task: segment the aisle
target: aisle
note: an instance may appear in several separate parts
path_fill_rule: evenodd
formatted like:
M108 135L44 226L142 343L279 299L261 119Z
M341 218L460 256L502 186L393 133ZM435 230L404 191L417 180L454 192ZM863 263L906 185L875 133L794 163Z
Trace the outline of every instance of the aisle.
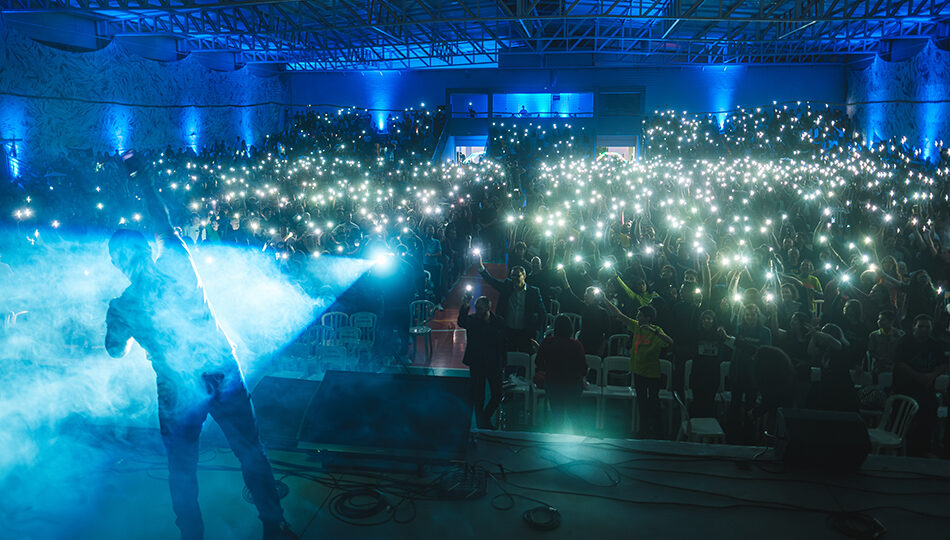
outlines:
M472 295L476 298L482 295L488 296L494 304L497 300L497 292L482 280L477 271L477 265L473 265L458 281L448 293L443 302L444 311L436 312L432 325L433 329L432 339L433 351L432 358L429 367L448 368L465 368L462 362L466 341L466 334L464 329L458 328L457 321L459 307L467 285L472 285ZM505 264L485 264L488 271L499 278L505 275ZM417 346L417 354L413 366L426 366L423 344L420 340Z

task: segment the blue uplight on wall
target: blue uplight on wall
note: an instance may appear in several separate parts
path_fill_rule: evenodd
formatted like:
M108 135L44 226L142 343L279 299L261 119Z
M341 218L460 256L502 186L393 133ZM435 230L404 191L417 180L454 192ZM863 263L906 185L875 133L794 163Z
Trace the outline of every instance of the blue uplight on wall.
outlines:
M885 104L876 102L888 100L886 82L889 65L879 57L875 57L869 69L869 79L867 99L872 103L866 104L867 132L866 139L869 146L879 139L887 138L883 135L887 132L885 125Z
M368 95L368 101L374 123L381 133L388 129L387 121L389 109L393 108L393 100L392 96L394 89L399 87L401 73L392 71L371 71L362 73L366 83L366 91Z
M737 86L745 71L745 66L721 66L711 65L702 67L701 73L708 99L721 130L729 112L735 107L735 95Z
M945 117L946 101L937 103L923 103L919 108L919 122L922 128L921 140L923 159L930 160L933 154L934 144L940 137L941 120ZM925 101L936 101L945 99L947 88L935 82L924 86L921 98Z
M131 120L132 112L129 107L118 105L110 106L107 113L107 120L105 124L107 130L105 135L111 143L112 149L116 150L120 153L131 147L132 143L131 136Z
M26 148L24 144L26 129L26 123L25 104L18 98L4 96L0 101L0 138L9 140L4 145L6 163L0 163L0 165L8 168L9 174L13 177L19 177L21 170L21 161L24 157Z
M183 134L183 138L185 145L192 149L196 154L199 152L201 136L201 110L195 107L188 107L183 110L183 119L182 124Z
M243 107L241 110L241 131L242 137L248 148L254 145L253 119L254 109L250 107Z

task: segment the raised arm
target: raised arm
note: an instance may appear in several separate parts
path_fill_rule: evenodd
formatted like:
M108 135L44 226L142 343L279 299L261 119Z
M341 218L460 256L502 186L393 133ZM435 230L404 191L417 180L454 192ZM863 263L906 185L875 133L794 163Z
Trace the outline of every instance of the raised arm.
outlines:
M632 319L621 312L617 306L607 300L606 297L603 297L602 302L613 315L618 317L625 321L626 325L627 324L634 320Z
M479 268L479 272L482 278L491 286L495 289L501 292L504 287L504 281L499 280L491 275L487 270L483 263L480 252L478 255Z

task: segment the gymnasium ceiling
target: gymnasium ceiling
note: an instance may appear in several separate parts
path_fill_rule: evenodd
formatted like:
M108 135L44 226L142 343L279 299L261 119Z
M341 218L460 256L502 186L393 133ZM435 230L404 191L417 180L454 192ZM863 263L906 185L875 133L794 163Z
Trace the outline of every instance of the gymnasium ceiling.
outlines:
M289 70L376 70L475 67L557 67L825 63L850 64L933 39L945 49L950 38L950 0L495 0L315 0L311 1L251 0L0 0L2 13L29 14L33 17L70 16L93 26L96 38L133 37L172 38L180 52L224 52L239 55L241 63L278 64Z

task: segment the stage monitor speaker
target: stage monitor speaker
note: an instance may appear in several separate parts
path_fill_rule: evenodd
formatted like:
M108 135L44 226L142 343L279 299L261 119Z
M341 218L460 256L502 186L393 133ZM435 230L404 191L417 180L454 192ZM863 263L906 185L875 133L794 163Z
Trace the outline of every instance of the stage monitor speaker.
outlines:
M423 461L443 461L463 458L468 446L473 405L471 383L468 378L390 373L327 371L320 387L304 419L300 437L301 446L323 451Z
M807 465L842 471L856 470L863 464L871 448L870 441L866 426L858 413L801 409L779 408L778 413L776 431L776 455L788 465Z
M262 441L270 448L291 448L296 446L303 418L320 385L320 381L273 375L264 377L256 386L252 394L252 400Z

